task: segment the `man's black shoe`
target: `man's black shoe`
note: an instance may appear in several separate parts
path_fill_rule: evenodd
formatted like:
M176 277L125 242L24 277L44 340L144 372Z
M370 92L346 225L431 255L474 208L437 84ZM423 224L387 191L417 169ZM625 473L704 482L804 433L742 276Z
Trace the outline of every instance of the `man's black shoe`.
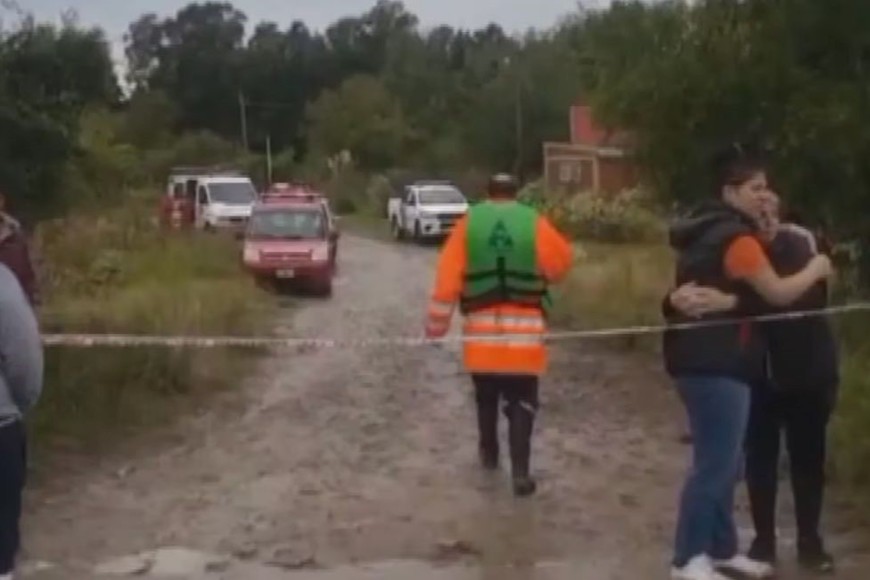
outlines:
M514 496L519 497L527 497L533 495L537 489L536 481L530 477L521 477L513 479Z

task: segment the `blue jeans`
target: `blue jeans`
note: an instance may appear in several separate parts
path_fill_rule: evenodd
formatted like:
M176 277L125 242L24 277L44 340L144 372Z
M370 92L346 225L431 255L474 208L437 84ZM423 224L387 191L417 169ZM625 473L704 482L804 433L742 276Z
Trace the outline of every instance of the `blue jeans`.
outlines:
M749 415L751 396L749 385L731 378L718 376L686 376L677 378L677 387L689 417L694 448L693 464L682 491L675 543L674 566L681 567L697 555L705 554L715 559L728 559L736 555L738 550L738 538L733 516L734 493L741 472L742 452Z

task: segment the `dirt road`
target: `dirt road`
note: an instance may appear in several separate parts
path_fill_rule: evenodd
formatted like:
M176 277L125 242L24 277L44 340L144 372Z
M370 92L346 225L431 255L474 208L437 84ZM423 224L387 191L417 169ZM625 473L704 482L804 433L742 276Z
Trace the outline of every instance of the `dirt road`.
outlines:
M590 342L556 348L552 371L542 387L543 406L535 442L534 466L541 483L539 495L527 501L512 498L506 475L487 476L478 471L470 385L459 369L458 347L327 349L299 353L279 352L265 359L236 395L219 398L210 411L181 424L174 444L161 442L147 452L106 461L90 473L66 477L30 497L25 557L54 565L36 578L98 578L94 566L114 564L117 572L169 573L176 564L183 578L264 578L310 580L355 580L359 578L539 578L665 578L678 488L688 449L677 442L682 417L655 361L632 360ZM347 237L342 241L341 277L331 302L311 301L279 324L279 331L290 336L356 337L418 334L435 257L434 250ZM842 535L834 545L844 568L841 578L861 577L860 546ZM113 562L117 558L170 546L194 552L164 551L156 556Z

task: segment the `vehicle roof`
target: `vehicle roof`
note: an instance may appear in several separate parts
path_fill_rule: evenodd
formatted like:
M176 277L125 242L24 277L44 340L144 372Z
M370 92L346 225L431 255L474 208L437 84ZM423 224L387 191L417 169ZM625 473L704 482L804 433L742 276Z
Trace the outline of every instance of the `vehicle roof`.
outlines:
M201 181L207 184L212 183L252 183L250 178L242 176L207 176L198 178Z
M322 209L327 207L322 198L312 200L295 198L285 198L283 199L257 202L254 207L254 211L264 211L286 209Z
M423 179L421 180L415 180L409 183L410 186L418 187L431 186L448 186L455 187L455 183L453 181L445 179Z
M409 186L413 189L420 191L424 191L438 189L438 190L449 189L460 191L458 187L451 183L427 183L423 184L416 184Z

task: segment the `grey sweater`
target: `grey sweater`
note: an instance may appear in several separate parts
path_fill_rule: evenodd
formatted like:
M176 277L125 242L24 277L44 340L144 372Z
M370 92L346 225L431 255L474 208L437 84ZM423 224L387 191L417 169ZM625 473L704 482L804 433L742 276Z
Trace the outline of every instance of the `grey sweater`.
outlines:
M7 267L0 264L0 426L25 415L35 404L41 393L44 373L43 350L38 324L34 313L16 277Z

